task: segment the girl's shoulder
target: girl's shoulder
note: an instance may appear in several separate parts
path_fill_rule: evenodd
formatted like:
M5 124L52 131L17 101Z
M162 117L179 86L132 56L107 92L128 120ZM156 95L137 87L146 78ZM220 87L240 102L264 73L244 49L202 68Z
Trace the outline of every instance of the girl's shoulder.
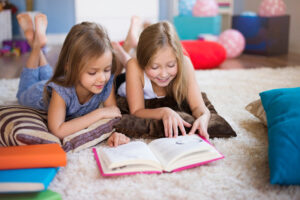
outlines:
M144 70L140 67L136 58L133 58L129 60L127 64L126 70L126 74L130 76L130 78L137 78L143 81L144 77Z
M54 82L49 82L47 85L47 87L51 89L55 89L57 92L61 91L66 92L70 92L72 91L72 87L66 87L58 84Z
M51 93L52 91L53 90L54 90L65 100L66 104L70 101L75 98L76 92L74 89L74 87L68 87L62 86L58 84L53 82L49 82L47 85L47 91Z
M138 72L143 72L144 70L140 67L136 58L133 58L129 60L127 64L127 68L130 70L134 70Z

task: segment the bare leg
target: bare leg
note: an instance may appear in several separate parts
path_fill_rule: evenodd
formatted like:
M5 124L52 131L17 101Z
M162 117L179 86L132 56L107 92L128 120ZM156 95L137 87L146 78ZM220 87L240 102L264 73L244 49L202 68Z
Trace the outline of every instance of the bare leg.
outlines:
M37 36L38 35L35 35L33 41L32 45L31 46L31 51L28 59L26 65L27 68L31 68L33 69L39 67L40 59L41 48L40 45L39 40Z
M129 52L132 48L136 48L138 41L139 35L142 27L142 23L140 18L138 16L134 16L131 18L131 22L128 33L124 42L123 47L126 52L129 53Z
M32 44L34 35L33 24L32 20L29 14L27 13L21 13L17 15L17 19L20 26L24 33L25 37L30 45L31 46Z
M121 63L123 66L127 66L126 65L129 59L131 59L131 57L118 42L112 42L112 46L114 50L114 52L117 58Z
M39 66L44 66L48 64L48 62L45 55L44 54L44 53L41 49L40 53Z

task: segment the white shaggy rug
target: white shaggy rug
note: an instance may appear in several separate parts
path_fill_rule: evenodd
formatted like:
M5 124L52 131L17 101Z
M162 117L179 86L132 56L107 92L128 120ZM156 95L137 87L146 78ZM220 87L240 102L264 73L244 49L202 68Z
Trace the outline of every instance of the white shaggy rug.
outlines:
M289 67L285 68L273 69L267 68L243 70L221 70L197 71L197 79L202 91L206 93L218 112L232 125L238 136L230 139L215 139L210 141L225 155L225 159L203 166L175 173L169 173L158 175L148 175L144 174L106 178L100 176L91 148L77 153L68 153L68 163L66 167L61 168L49 188L61 194L64 200L105 199L202 199L268 199L272 200L279 199L300 199L300 186L286 186L270 185L269 181L267 128L257 119L244 109L247 104L259 98L259 92L275 88L300 86L300 67ZM0 80L0 105L15 103L15 96L18 80L13 78L12 80Z

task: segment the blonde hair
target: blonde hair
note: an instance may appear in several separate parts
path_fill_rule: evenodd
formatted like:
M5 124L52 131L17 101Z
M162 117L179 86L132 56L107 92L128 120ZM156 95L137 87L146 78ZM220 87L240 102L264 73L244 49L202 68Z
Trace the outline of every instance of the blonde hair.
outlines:
M176 76L166 88L167 96L173 97L176 101L180 108L181 103L186 99L187 95L187 85L186 70L183 63L184 56L183 51L180 40L175 30L174 26L170 23L166 21L164 21L148 26L141 34L139 40L137 48L137 58L139 66L144 70L150 64L153 57L157 51L167 45L171 47L173 50L176 58L178 70Z
M54 73L52 77L46 84L46 86L49 82L53 82L64 87L69 87L73 86L78 83L81 75L85 68L86 64L89 60L97 58L107 51L113 52L109 37L108 37L107 33L103 27L95 23L87 22L83 22L72 27L65 40L62 47L56 66ZM114 73L116 69L116 59L113 53L112 69L112 73ZM44 93L44 98L46 104L49 100L49 95L45 86Z

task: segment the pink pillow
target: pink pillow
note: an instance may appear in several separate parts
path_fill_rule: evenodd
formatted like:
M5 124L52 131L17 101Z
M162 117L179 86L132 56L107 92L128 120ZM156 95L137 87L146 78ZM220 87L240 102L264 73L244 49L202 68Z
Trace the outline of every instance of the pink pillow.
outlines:
M226 58L226 52L223 46L222 46L216 42L209 41L193 40L185 40L181 42L184 48L188 53L191 60L193 64L195 69L211 69L219 66Z

